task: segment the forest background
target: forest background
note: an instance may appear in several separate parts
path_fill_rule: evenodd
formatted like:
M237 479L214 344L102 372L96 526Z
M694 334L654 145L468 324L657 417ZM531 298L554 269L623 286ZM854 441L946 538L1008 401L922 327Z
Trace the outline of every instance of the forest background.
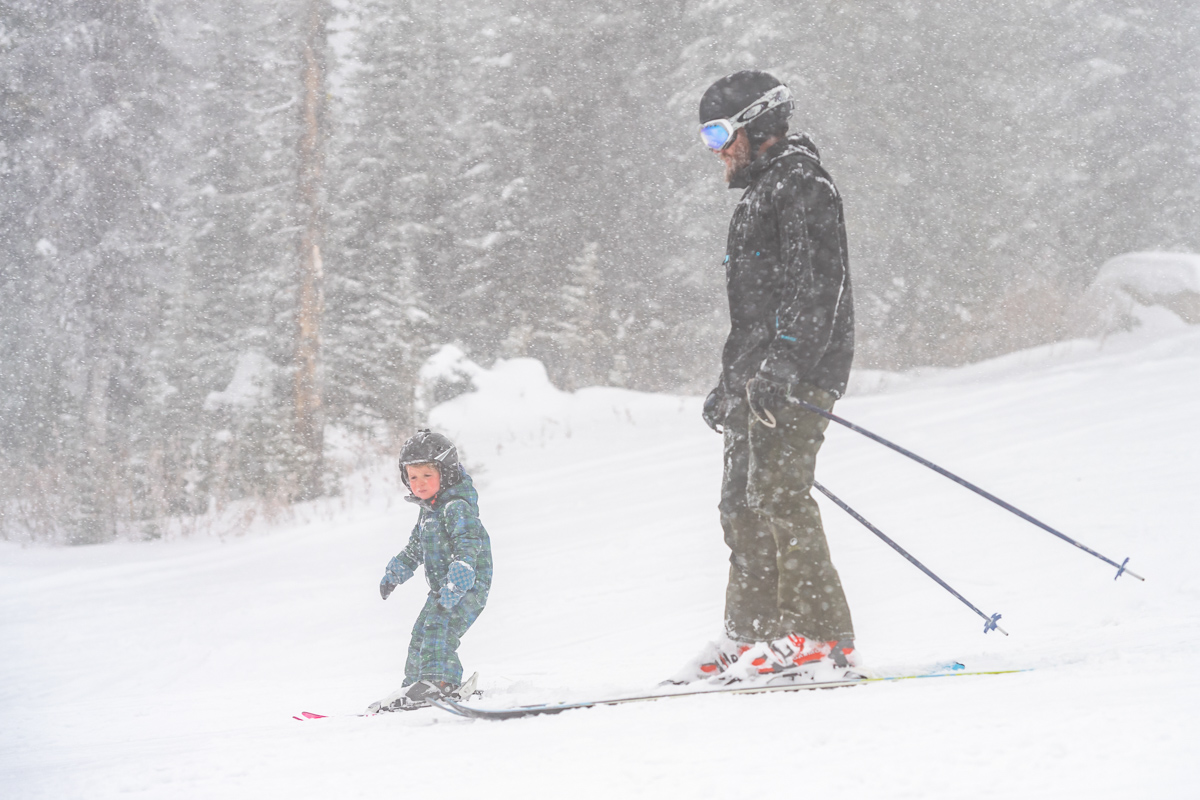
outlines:
M560 388L609 385L659 392L702 394L715 382L726 323L721 262L728 213L736 199L697 137L697 98L713 79L740 68L765 68L787 82L799 100L792 128L812 134L845 199L857 306L858 368L894 369L964 363L1069 336L1075 305L1105 259L1130 250L1200 250L1200 5L1188 0L920 0L841 2L834 0L420 0L0 0L0 537L79 543L162 536L167 520L205 514L240 500L261 511L336 492L348 453L393 448L453 386L418 386L420 365L450 342L480 363L527 355L541 360Z

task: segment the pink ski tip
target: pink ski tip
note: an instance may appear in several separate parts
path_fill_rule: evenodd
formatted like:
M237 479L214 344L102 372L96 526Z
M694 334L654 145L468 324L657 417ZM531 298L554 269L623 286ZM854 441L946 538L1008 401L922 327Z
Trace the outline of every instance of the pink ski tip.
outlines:
M327 718L326 715L315 714L315 713L305 711L301 712L302 716L295 716L292 718L303 721L309 719L316 719Z

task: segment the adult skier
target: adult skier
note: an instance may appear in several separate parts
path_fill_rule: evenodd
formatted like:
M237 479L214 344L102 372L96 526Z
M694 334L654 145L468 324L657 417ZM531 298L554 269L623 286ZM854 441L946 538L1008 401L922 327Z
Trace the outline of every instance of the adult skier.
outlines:
M724 260L731 326L724 348L720 381L704 402L705 423L724 436L724 474L719 512L726 542L731 551L724 632L674 679L680 682L712 677L723 682L786 671L821 679L835 677L857 664L850 611L828 548L817 504L811 497L816 458L828 420L788 401L793 397L829 410L845 391L853 353L853 312L842 201L812 142L806 135L787 135L794 99L786 86L766 72L745 70L723 77L706 90L699 105L700 137L724 164L724 178L731 189L745 190L732 215Z

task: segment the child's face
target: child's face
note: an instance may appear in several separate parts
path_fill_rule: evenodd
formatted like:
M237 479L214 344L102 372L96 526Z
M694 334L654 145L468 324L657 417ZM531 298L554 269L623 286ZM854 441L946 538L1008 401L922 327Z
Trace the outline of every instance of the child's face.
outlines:
M431 498L437 494L440 488L440 474L435 466L428 464L406 465L409 485L412 492L415 496L423 500Z

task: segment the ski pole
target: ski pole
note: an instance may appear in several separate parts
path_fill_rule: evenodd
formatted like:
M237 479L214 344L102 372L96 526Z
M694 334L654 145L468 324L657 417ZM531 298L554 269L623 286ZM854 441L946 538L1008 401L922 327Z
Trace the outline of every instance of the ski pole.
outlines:
M985 620L984 630L985 634L994 629L1007 636L1007 632L998 626L998 621L1002 616L998 613L988 616L945 582L899 545L848 505L818 482L814 481L813 486L915 566L958 599L978 615Z
M1146 579L1127 568L1129 557L1119 564L1081 543L1073 539L981 488L939 466L888 440L815 405L799 399L788 397L790 402L842 425L915 461L996 504L1019 517L1093 556L1117 568L1115 580L1123 574L1127 574L1141 581Z

